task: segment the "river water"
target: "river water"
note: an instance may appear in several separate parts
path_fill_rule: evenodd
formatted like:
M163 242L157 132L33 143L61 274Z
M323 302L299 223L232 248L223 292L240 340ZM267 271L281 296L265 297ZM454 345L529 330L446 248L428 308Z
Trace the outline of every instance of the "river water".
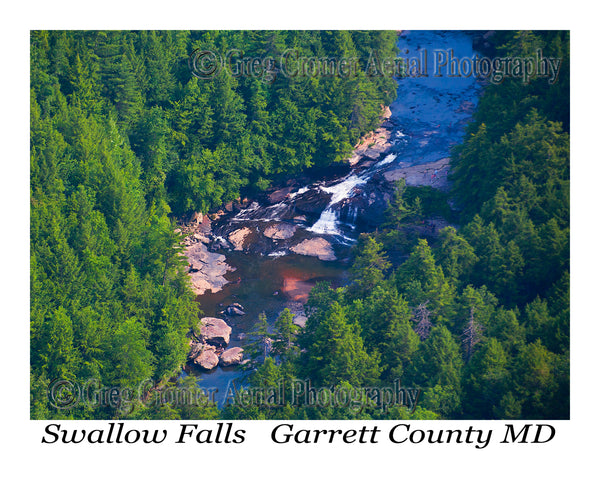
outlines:
M389 149L367 168L357 169L336 180L300 186L294 189L281 202L270 205L261 205L255 202L220 226L224 230L247 226L258 230L263 225L275 222L293 222L299 230L292 239L323 237L333 244L338 261L324 261L291 253L286 242L274 243L272 252L248 252L224 251L228 263L237 269L226 276L230 282L220 292L201 295L198 300L205 316L219 316L224 307L236 301L244 306L247 315L226 318L232 329L231 346L244 346L244 334L252 328L260 313L264 311L271 325L283 308L305 301L308 290L319 281L327 281L336 287L348 282L348 250L361 230L361 216L369 216L369 212L362 208L379 188L374 182L380 181L384 172L402 167L433 162L449 156L451 147L461 141L465 126L469 120L477 103L480 87L475 78L455 69L461 59L473 59L472 35L458 31L404 31L398 38L399 55L408 60L409 76L398 80L397 100L389 107L393 116L385 123L391 132ZM216 400L222 402L233 382L241 383L245 374L238 367L217 368L210 372L201 372L188 365L182 375L195 374L202 388L217 390ZM297 212L302 201L316 207L309 211Z

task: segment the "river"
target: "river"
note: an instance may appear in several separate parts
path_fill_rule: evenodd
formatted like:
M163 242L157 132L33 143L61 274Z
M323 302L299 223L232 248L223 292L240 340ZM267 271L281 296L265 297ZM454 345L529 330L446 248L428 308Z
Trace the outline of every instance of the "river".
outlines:
M216 223L213 229L217 238L224 239L235 230L245 227L252 231L251 247L232 252L231 245L220 252L226 255L228 264L237 269L224 277L230 281L220 292L201 295L198 299L204 315L222 317L220 313L226 305L236 302L244 306L246 315L226 318L232 329L231 346L244 346L244 334L251 329L259 314L264 311L271 325L285 306L296 307L305 301L309 289L319 281L327 281L336 287L347 283L349 249L361 231L374 230L393 190L392 176L403 168L437 162L448 157L452 146L459 143L477 102L481 87L473 76L452 76L450 56L458 59L474 57L472 35L459 31L403 31L398 40L400 56L409 60L413 75L398 80L397 100L390 106L391 116L384 124L389 136L386 148L378 157L361 162L347 174L337 179L293 186L280 200L264 204L254 202L245 209ZM241 383L245 374L238 367L216 368L210 372L202 372L188 365L182 375L196 374L200 387L217 389L216 401L222 402L233 382ZM330 244L336 259L325 261L315 257L295 254L291 249L301 241L322 237ZM287 224L294 232L292 237L277 240L263 236L266 227ZM430 180L429 174L423 174L423 184ZM447 60L447 66L438 66Z

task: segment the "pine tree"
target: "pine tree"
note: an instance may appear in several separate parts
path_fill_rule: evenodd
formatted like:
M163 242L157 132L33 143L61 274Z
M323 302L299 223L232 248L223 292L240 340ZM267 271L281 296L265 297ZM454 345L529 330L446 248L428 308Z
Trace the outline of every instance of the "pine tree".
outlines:
M342 381L346 381L356 386L366 385L377 380L380 374L379 359L376 355L371 356L365 351L360 333L360 327L355 323L349 323L343 307L335 301L323 321L317 326L314 336L314 342L306 355L306 371L313 382L318 385L335 385Z
M413 358L409 371L403 381L404 385L409 385L423 389L423 397L422 406L442 415L448 417L460 411L462 389L461 380L463 364L458 345L445 326L435 326L427 340L421 343Z
M293 315L288 308L285 308L278 317L274 325L274 339L272 349L274 354L279 356L283 359L292 358L297 354L298 350L295 344L299 327L293 323Z
M394 194L393 198L389 203L388 207L385 213L388 219L386 225L387 225L396 229L400 228L405 222L408 219L412 216L414 212L406 202L403 197L406 186L406 183L404 177L396 182Z
M383 251L383 246L370 236L361 237L357 248L358 252L351 269L351 275L355 285L354 290L359 294L370 292L379 284L383 281L385 272L391 265L387 257Z
M501 345L496 339L492 338L482 343L480 349L475 352L465 368L464 377L464 399L462 403L466 415L481 419L504 418L495 416L497 412L501 407L501 401L507 390L509 377L509 359Z
M262 359L262 364L264 364L272 350L273 339L273 335L269 333L269 327L265 313L261 312L259 315L258 321L248 335L250 339L245 346L245 350L250 356L254 363Z

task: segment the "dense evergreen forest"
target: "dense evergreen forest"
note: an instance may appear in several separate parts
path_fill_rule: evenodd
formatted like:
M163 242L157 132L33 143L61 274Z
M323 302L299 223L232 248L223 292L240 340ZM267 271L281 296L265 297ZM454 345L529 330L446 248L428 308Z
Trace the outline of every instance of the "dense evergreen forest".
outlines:
M373 49L383 57L396 56L395 32L54 32L31 33L31 418L291 418L483 418L569 419L569 37L567 32L498 32L494 39L497 54L525 57L542 48L545 55L563 58L556 84L540 78L526 85L518 78L487 86L463 142L452 153L453 190L448 194L426 187L407 187L401 182L387 212L388 221L375 232L362 235L354 249L350 284L338 290L321 283L311 291L307 326L299 331L286 309L271 329L261 316L247 344L253 359L248 386L265 389L292 385L295 379L310 379L314 386L355 391L358 399L368 387L389 386L395 381L422 391L414 412L398 404L382 410L373 399L363 398L360 409L297 404L274 408L256 403L230 405L219 411L213 403L182 404L165 402L85 402L60 411L48 404L47 386L58 378L83 384L91 378L96 392L108 386L135 393L148 378L165 389L187 357L187 332L199 313L181 263L174 219L191 211L209 211L247 192L257 192L308 169L323 169L346 158L359 137L379 124L381 108L395 98L395 80L382 76L288 78L279 75L269 84L251 76L236 78L223 74L207 82L190 75L187 57L196 48L225 52L235 47L253 56L277 55L292 46L309 56L356 57L364 63ZM454 224L425 239L415 227L435 215ZM180 381L187 390L196 388L192 376Z
M390 59L396 56L395 32L268 31L168 32L141 31L33 31L31 37L31 362L32 418L47 418L65 415L81 418L105 418L124 414L120 406L98 404L57 411L47 405L47 385L57 378L80 383L95 378L94 392L106 386L135 390L147 377L159 382L171 377L187 359L187 332L199 312L180 264L173 220L191 211L206 212L247 193L265 190L271 184L309 169L322 169L347 157L359 137L379 124L382 105L387 105L396 97L394 78L365 75L365 65L372 50ZM300 57L358 58L363 66L353 77L281 75L269 82L256 75L233 76L224 71L209 80L193 77L187 59L196 48L224 55L237 49L247 58L279 57L290 48ZM139 415L155 416L157 412L135 411Z
M294 331L287 311L281 315L271 336L279 347L269 358L257 357L260 365L249 383L254 387L293 385L294 379L311 379L313 388L343 389L358 398L374 385L391 386L398 378L404 386L422 389L418 404L414 411L397 404L383 410L376 396L358 403L365 408L338 408L333 400L327 409L309 404L283 409L230 406L223 412L231 418L272 418L555 419L569 418L569 56L568 32L498 32L495 38L497 55L531 58L540 47L548 57L562 58L560 77L553 85L540 78L526 85L519 79L507 79L499 85L488 85L462 144L454 149L452 159L453 190L448 195L428 187L407 187L401 182L387 212L388 222L375 232L361 237L356 247L350 285L335 290L324 283L313 289L309 301L311 315L303 332ZM461 227L447 226L437 235L422 239L413 228L432 216L441 216ZM268 334L264 329L254 336L258 340Z

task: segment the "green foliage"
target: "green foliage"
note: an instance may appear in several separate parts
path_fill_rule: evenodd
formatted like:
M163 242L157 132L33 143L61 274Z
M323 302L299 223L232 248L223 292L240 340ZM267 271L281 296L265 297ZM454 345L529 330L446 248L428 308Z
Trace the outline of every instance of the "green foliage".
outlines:
M312 344L305 359L307 378L311 379L318 385L334 385L342 381L347 381L356 386L367 385L377 380L381 371L379 365L379 355L375 354L369 355L365 349L358 324L348 320L345 309L338 302L333 302L321 321L312 333Z
M369 292L383 281L385 272L391 266L383 250L383 246L370 236L362 236L359 240L357 247L358 254L356 257L350 272L354 283L352 289L357 295L361 296Z
M410 324L411 314L408 304L397 292L393 287L388 289L378 285L365 300L355 300L350 309L350 314L357 319L362 329L362 334L367 350L377 352L381 357L381 363L383 368L382 379L392 382L402 376L404 365L409 363L413 354L417 349L419 340L416 334L412 329Z
M466 365L464 375L464 399L462 403L465 411L465 416L475 418L494 418L500 407L500 403L510 378L508 357L500 343L495 338L491 338L474 354L470 362Z
M311 379L315 387L343 388L361 398L361 408L286 403L278 407L229 405L220 413L189 376L174 383L173 377L187 358L186 333L198 318L198 309L184 273L172 217L192 211L206 212L251 191L265 191L271 184L310 169L316 172L346 158L359 137L379 124L381 109L395 98L394 79L360 73L351 78L276 75L268 81L252 75L230 76L225 73L200 82L187 70L187 54L199 47L221 53L237 48L249 55L278 57L291 46L303 57L356 57L364 65L373 49L383 58L396 55L395 32L292 31L152 32L110 31L32 31L31 38L30 274L31 278L31 418L128 418L135 419L296 418L300 419L569 418L569 238L569 32L497 32L498 53L522 57L542 48L546 56L562 57L561 72L555 85L539 77L526 86L516 79L487 87L462 144L452 152L451 194L427 187L413 188L400 183L387 211L388 222L382 231L358 239L348 287L334 289L319 283L309 295L307 325L300 333L285 309L271 328L262 315L245 348L254 360L247 387L284 388L288 399L294 379ZM61 412L50 404L46 388L57 379L135 390L150 381L155 387L133 405L79 405ZM388 386L396 380L423 391L413 414L399 404L382 413L364 393L365 387ZM418 239L420 222L435 215L455 225ZM177 403L167 395L176 386L196 394L201 403ZM425 310L432 329L420 337L414 330ZM465 334L474 324L478 333L466 347Z
M374 47L384 55L395 54L394 32L263 32L241 31L198 32L178 31L31 31L31 351L32 417L58 416L39 395L44 385L55 378L81 382L91 377L100 385L134 389L145 379L166 383L187 359L185 333L197 318L198 308L189 289L171 216L193 211L207 212L242 195L242 189L264 190L271 182L316 167L323 168L344 158L358 138L379 123L382 104L389 104L395 96L394 80L361 76L347 81L336 78L288 78L279 74L272 84L251 75L235 77L224 73L202 82L189 73L186 56L200 45L222 54L234 48L251 55L279 57L289 47L309 56L346 55L365 61ZM166 402L132 413L106 406L73 412L86 418L126 415L148 418L211 418L212 412L187 411ZM281 360L297 356L296 329L285 311L275 326L274 352Z
M366 378L383 386L399 378L404 386L422 388L419 404L412 416L404 406L394 405L385 413L365 409L371 418L402 418L560 419L569 417L569 117L568 32L498 32L499 52L520 56L535 52L537 47L560 56L566 68L552 87L545 79L534 79L528 86L515 79L487 87L462 144L456 147L452 157L453 197L430 188L408 188L401 181L387 211L387 223L376 233L361 236L356 245L349 286L335 290L321 283L310 292L307 328L300 336L301 354L293 363L296 373L332 383L352 378L351 385L361 386L357 373L348 371L359 334L366 353L379 360L380 374ZM432 215L455 224L425 238L419 238L419 222ZM326 410L320 414L307 408L299 408L295 418L352 418L349 411ZM340 358L340 337L350 350ZM460 216L449 207L453 203L460 208Z
M440 414L445 417L451 417L455 414L460 413L461 397L462 392L461 381L463 362L458 345L448 330L443 325L432 329L431 334L427 340L421 343L418 350L413 358L410 370L407 374L408 383L423 389L423 395L422 406Z
M288 308L285 308L278 317L274 325L274 329L272 349L274 355L278 355L283 360L295 357L298 353L298 348L296 344L299 327L293 323L293 315Z
M561 56L562 66L557 82L551 86L545 79L535 79L527 86L513 79L488 88L479 105L475 118L463 143L454 150L452 157L453 194L461 204L463 216L468 224L464 230L464 237L473 247L478 260L474 268L480 274L472 276L475 284L485 284L508 306L523 304L546 292L569 267L569 71L568 32L503 32L499 38L506 42L499 50L518 56L542 48L546 56L553 51Z

